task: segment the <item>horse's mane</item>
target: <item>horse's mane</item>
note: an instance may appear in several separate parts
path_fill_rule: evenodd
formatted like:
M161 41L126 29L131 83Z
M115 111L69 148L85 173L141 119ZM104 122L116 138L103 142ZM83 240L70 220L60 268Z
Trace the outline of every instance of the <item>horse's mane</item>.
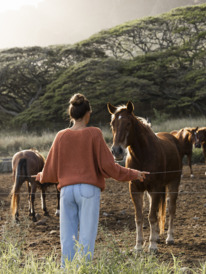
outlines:
M145 125L149 127L150 129L151 127L151 123L147 120L149 119L142 118L144 117L136 116L133 114L135 118L141 122ZM123 110L125 110L128 108L124 105L119 105L116 110L115 113L115 114Z
M192 130L195 130L195 128L190 127L186 127L181 129L177 132L179 136L181 133L184 137L185 136L190 133L191 133Z
M122 111L122 110L126 110L127 109L125 105L119 105L116 109L115 113L112 115L112 119L114 116L114 115Z
M137 119L145 125L150 128L151 128L151 123L148 121L149 120L142 117L138 117L136 116Z
M137 122L136 126L135 127L139 124L143 125L142 126L145 130L145 134L148 136L155 136L156 138L156 135L152 128L150 121L149 123L148 120L142 117L138 117L134 115L133 115Z

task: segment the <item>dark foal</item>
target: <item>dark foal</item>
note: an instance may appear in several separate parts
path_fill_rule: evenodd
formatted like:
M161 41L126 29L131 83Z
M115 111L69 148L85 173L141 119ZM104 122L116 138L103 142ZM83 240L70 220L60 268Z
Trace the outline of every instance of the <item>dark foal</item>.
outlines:
M39 182L35 181L35 178L32 178L31 175L35 175L43 169L45 161L44 157L36 150L24 150L18 152L13 156L12 161L12 167L14 184L11 193L12 197L11 198L11 204L12 214L14 218L18 223L19 219L19 213L20 189L23 183L27 182L29 197L29 214L32 218L35 223L36 219L36 216L34 207L35 195L37 188L41 189L42 208L44 212L44 215L49 215L46 206L46 189L51 183L40 184ZM57 189L57 204L56 215L59 216L59 206L60 194Z

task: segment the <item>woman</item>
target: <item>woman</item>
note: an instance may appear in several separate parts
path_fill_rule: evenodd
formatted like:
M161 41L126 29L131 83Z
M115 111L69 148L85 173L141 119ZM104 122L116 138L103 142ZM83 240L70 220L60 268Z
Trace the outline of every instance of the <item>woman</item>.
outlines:
M72 260L76 250L75 246L77 238L80 245L83 245L83 253L87 255L87 259L91 259L93 255L98 226L100 202L100 192L104 190L105 186L105 178L111 177L117 180L121 181L138 180L143 181L147 172L143 172L123 167L115 163L114 159L104 140L101 129L93 127L86 127L90 119L91 107L88 100L81 94L75 94L70 100L68 111L70 118L73 122L73 126L58 132L49 152L43 171L37 174L36 179L42 183L47 182L58 182L58 187L61 192L60 201L60 235L62 255L62 265L65 265L65 259Z

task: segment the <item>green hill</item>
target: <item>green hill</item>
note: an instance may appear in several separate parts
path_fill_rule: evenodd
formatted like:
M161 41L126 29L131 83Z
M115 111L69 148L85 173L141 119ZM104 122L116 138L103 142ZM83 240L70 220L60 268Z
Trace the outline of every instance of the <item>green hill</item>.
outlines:
M1 96L0 109L0 122L1 126L21 127L25 125L30 129L52 128L57 129L68 124L66 110L70 96L76 92L80 92L86 95L90 101L93 109L91 124L108 123L110 118L105 105L108 101L115 105L122 104L130 100L134 103L137 115L147 117L154 118L160 115L166 118L206 115L206 24L205 20L206 4L177 9L157 17L149 17L142 20L132 21L108 30L103 31L80 43L73 45L66 45L43 48L39 47L27 48L17 48L0 51L1 77L0 92Z

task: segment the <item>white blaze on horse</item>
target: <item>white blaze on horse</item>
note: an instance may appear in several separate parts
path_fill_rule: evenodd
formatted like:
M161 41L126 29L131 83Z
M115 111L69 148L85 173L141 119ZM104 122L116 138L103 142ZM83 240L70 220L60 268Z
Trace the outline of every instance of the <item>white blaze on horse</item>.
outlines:
M36 219L37 221L34 207L35 195L38 186L41 190L41 194L42 208L44 212L44 215L48 215L46 204L46 188L50 185L54 185L50 183L39 184L41 182L35 181L35 177L30 177L36 174L42 170L44 166L45 160L43 156L36 150L23 150L18 152L13 156L12 161L12 168L14 184L11 193L11 206L12 214L15 220L19 223L19 209L20 193L20 189L23 183L27 182L29 197L29 214L32 218L35 223ZM58 216L59 214L59 206L60 194L57 189L57 209L55 214Z
M170 133L175 136L178 140L180 144L180 148L181 158L184 159L182 158L186 155L188 159L188 163L190 170L190 177L193 178L194 176L192 166L192 156L193 146L195 143L196 132L198 128L199 127L190 128L192 127L186 127L179 130L175 130L171 132Z
M176 208L176 202L178 195L178 190L180 182L182 169L182 162L180 156L179 142L171 133L161 133L155 134L152 130L150 126L146 125L134 115L134 105L129 101L126 106L115 107L108 103L108 110L112 115L111 124L113 135L113 140L112 151L115 158L121 160L124 156L124 151L127 147L128 151L126 159L126 167L133 168L142 171L149 171L150 173L143 182L137 181L131 181L129 185L130 194L135 208L136 236L136 244L135 249L141 251L143 246L143 203L144 191L148 192L150 199L149 219L150 227L149 251L157 251L157 244L159 237L159 232L162 234L164 230L166 211L166 196L169 195L169 225L167 235L166 243L171 245L174 241L173 234L173 225Z

